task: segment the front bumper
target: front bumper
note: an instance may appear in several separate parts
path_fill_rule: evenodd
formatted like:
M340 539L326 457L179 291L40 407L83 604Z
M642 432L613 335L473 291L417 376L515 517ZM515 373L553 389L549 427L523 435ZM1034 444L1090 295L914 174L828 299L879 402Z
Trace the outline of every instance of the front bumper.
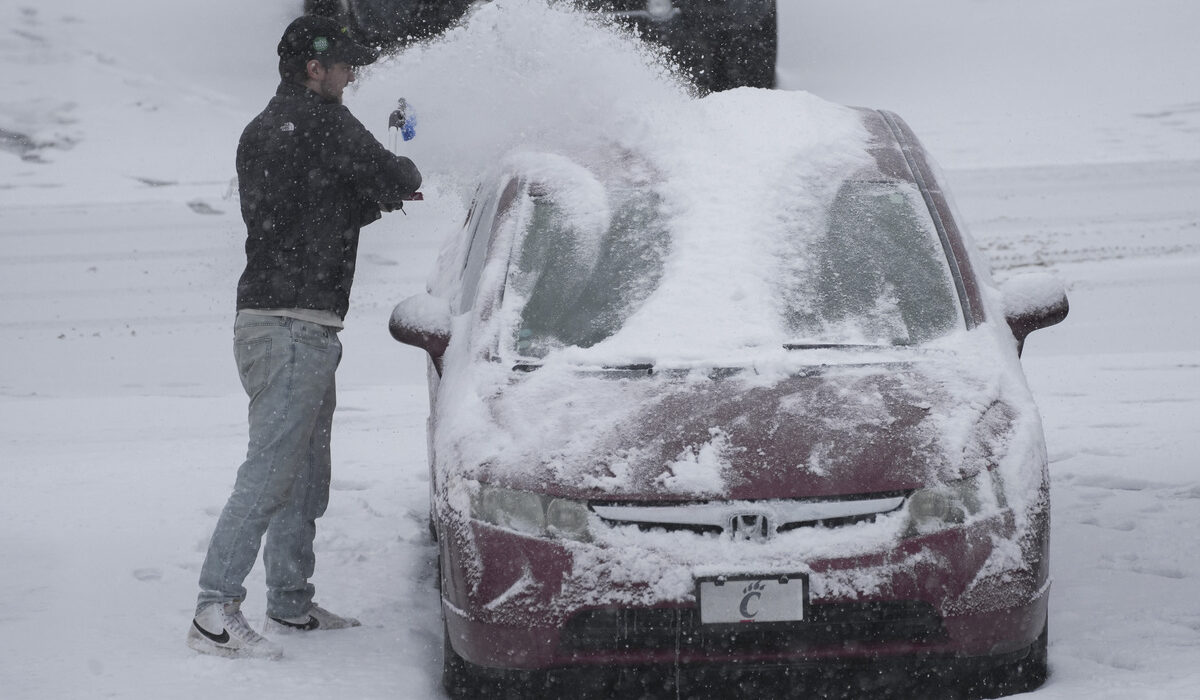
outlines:
M472 521L468 537L442 538L443 604L450 644L462 658L478 667L506 670L669 664L750 664L763 667L908 658L982 659L1022 653L1036 640L1046 621L1048 591L1044 536L1020 539L1023 557L1019 562L1005 557L1013 538L1011 517L995 517L935 533L891 542L895 546L843 556L786 557L787 542L760 549L765 556L756 561L752 543L741 543L750 553L741 558L728 556L729 543L693 534L640 533L617 541L588 544L533 538ZM702 626L691 582L698 576L761 571L786 567L809 576L811 591L808 619L802 622ZM871 524L863 531L871 540L872 527L879 542L887 539L888 525ZM707 545L719 548L708 562L694 556ZM628 543L645 540L644 548Z

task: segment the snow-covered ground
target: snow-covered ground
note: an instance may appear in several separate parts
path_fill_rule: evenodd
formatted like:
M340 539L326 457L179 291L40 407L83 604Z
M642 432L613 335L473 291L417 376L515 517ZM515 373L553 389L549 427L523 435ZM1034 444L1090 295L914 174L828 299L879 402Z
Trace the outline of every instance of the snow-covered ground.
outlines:
M322 603L365 620L364 628L312 639L283 639L285 660L232 662L195 655L183 645L204 548L245 449L245 402L230 355L232 309L243 233L230 187L236 136L274 90L276 40L299 1L167 3L149 1L10 0L0 4L0 300L0 562L0 695L6 698L440 697L440 625L433 576L434 554L425 534L424 377L420 353L392 342L384 327L392 304L421 289L442 235L462 219L463 189L473 170L519 139L561 138L555 123L607 129L605 99L635 99L647 109L674 97L661 76L582 25L547 16L522 0L507 0L496 32L466 32L368 71L346 103L382 137L387 101L404 94L419 106L422 132L405 148L427 174L426 201L365 230L341 369L332 502L319 526L317 583ZM1045 266L1067 281L1073 309L1065 324L1031 336L1023 362L1044 416L1054 482L1050 678L1039 698L1200 698L1200 249L1200 6L1192 0L785 0L780 3L782 88L807 90L834 101L892 109L904 115L947 170L959 207L1001 277L1028 266ZM256 621L263 613L261 569L254 571L246 611Z

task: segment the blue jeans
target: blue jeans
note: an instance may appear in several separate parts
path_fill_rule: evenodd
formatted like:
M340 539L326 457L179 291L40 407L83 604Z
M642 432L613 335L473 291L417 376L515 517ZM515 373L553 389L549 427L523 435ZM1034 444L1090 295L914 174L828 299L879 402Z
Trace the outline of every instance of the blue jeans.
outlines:
M249 397L249 446L246 460L239 468L234 488L217 522L201 572L197 609L211 603L243 600L247 592L242 583L254 565L265 534L263 554L268 590L267 614L276 617L298 617L309 611L315 588L308 582L314 571L315 521L327 507L331 471L330 434L335 405L335 372L343 352L335 330L314 323L283 317L239 313L235 323L235 357L243 385Z

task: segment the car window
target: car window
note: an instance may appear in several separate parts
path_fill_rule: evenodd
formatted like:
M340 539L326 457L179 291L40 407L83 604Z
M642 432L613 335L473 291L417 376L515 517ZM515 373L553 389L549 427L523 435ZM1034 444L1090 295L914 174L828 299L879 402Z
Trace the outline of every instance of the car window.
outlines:
M596 203L581 203L557 196L534 186L528 197L529 212L523 238L519 242L510 265L509 294L522 305L514 342L520 356L541 358L556 347L570 346L589 347L612 335L659 284L670 242L660 213L660 197L653 189L628 186L607 186L606 216L599 221L594 212L579 209Z
M462 284L456 306L456 313L462 313L473 306L490 244L496 228L504 216L504 210L510 207L518 192L518 180L512 179L503 188L496 191L477 208L478 212L473 224L475 228L471 235L470 247L464 264Z
M795 342L915 344L943 335L962 324L949 266L924 202L915 185L906 182L849 180L843 183L826 212L823 231L805 243L801 261L786 268L781 278L785 322Z

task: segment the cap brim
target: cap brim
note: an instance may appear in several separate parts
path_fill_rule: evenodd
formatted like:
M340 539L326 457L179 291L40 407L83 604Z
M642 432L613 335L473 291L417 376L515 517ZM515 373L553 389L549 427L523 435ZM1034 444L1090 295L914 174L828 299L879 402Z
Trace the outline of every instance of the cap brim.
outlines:
M375 62L379 57L378 52L363 46L356 43L342 42L331 53L331 57L338 61L344 62L352 66L361 66L368 65Z

